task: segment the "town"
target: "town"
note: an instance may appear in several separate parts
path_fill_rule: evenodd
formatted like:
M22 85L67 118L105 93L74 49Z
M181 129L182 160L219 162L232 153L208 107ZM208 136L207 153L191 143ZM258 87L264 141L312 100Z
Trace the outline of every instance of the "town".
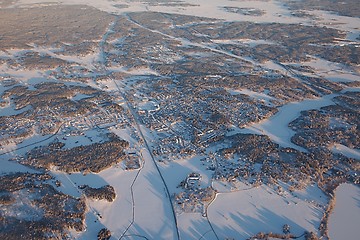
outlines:
M216 1L206 6L214 12L211 17L206 10L195 14L190 10L203 7L203 2L183 1L150 1L101 1L96 5L40 4L0 2L0 25L2 29L0 40L0 238L33 239L166 239L328 239L332 237L331 223L339 187L360 185L359 153L360 145L359 38L357 5L355 0L346 0L344 5L325 0L312 9L313 0L293 1ZM27 26L30 18L34 27Z

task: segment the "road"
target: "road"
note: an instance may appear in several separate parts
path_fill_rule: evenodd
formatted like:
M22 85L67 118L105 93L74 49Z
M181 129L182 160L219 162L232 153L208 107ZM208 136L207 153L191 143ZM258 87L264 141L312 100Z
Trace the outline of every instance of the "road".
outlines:
M154 237L159 237L163 238L162 233L168 240L170 235L174 236L173 239L180 239L176 216L173 207L168 187L158 166L138 121L137 116L133 110L125 94L116 81L112 79L117 89L124 99L134 123L134 126L143 142L143 147L140 151L142 160L142 164L140 169L137 173L130 187L132 206L132 219L128 227L124 230L119 239L123 239L128 237L135 236L146 239ZM99 57L96 63L96 67L98 71L107 73L111 72L106 68L106 55L104 47L109 35L113 30L119 19L118 17L110 24L108 29L103 36L99 45ZM166 216L169 211L171 214L171 220ZM168 230L172 228L172 233L170 234ZM163 198L167 198L167 204L165 204L166 200ZM159 226L161 222L162 219L162 226ZM174 223L168 223L170 220ZM159 229L159 232L153 232ZM160 236L154 236L158 234Z

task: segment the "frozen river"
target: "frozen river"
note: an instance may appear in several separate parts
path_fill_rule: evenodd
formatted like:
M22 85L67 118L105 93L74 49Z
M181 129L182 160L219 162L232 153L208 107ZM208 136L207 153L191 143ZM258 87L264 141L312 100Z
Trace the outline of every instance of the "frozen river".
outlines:
M313 109L319 109L326 106L336 104L331 100L340 94L332 94L326 95L320 98L313 99L309 99L299 102L292 102L280 107L278 112L273 116L268 119L261 121L260 123L254 124L244 129L241 129L241 133L249 133L265 135L269 136L271 139L273 141L284 147L290 147L302 151L306 151L299 146L298 146L291 142L291 138L294 136L295 132L288 127L289 123L299 117L302 111L305 111ZM359 88L348 88L343 90L343 92L350 91L359 91Z

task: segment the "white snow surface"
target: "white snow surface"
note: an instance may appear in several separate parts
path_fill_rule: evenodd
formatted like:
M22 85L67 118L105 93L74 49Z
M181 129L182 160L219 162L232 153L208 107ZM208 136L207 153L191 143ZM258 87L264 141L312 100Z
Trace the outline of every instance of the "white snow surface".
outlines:
M200 187L204 188L211 185L211 180L213 172L206 169L206 166L199 160L204 157L196 156L188 159L182 159L174 161L164 163L159 165L161 171L169 188L170 194L177 193L184 190L180 187L178 187L181 181L185 180L189 173L195 172L201 174L201 178Z
M271 101L277 100L275 98L268 95L264 93L259 92L255 92L248 89L237 89L235 90L228 90L230 94L235 95L239 94L243 94L248 96L256 100L262 101L266 103L268 105L272 105Z
M262 22L295 23L301 23L305 25L312 25L327 26L349 32L359 33L358 26L360 26L360 19L351 17L340 16L326 11L307 11L319 17L316 19L310 19L291 16L291 11L284 4L279 1L274 0L264 1L242 1L220 0L185 0L177 3L190 5L182 5L150 4L146 1L136 0L132 1L124 0L113 1L107 0L21 0L14 3L11 7L24 7L41 6L53 4L88 5L109 13L120 14L128 12L135 12L148 11L172 13L226 20L227 21L243 21ZM264 11L264 14L260 16L245 15L226 11L223 7L235 7L256 9ZM122 5L126 7L116 7Z
M330 216L329 221L329 235L330 239L348 239L354 240L359 238L360 234L359 221L360 223L360 210L359 206L360 200L360 188L352 184L346 184L342 184L337 188L335 193L336 201L335 207L333 212Z
M92 173L84 175L80 173L75 173L69 174L53 170L51 171L51 175L61 181L62 185L56 189L66 194L76 197L81 197L81 191L78 187L85 184L94 188L98 188L108 184L114 187L117 196L114 201L110 203L104 200L99 201L87 199L88 211L86 218L86 231L82 232L72 232L73 237L77 239L90 239L97 235L99 230L105 226L112 232L112 235L118 239L130 223L132 216L132 211L131 196L129 187L136 174L136 171L125 171L117 166L114 166L98 174Z
M183 213L177 216L181 239L199 239L203 237L202 239L216 239L216 238L214 234L211 230L210 226L206 219L199 213Z
M27 173L25 172L32 173L37 173L39 172L35 170L20 164L15 161L4 160L0 160L0 167L1 165L0 172L0 176L3 175L5 175L13 173L22 172ZM0 157L1 159L1 155Z
M323 97L314 99L310 99L299 102L292 102L280 107L278 112L273 116L258 123L245 128L240 130L240 132L245 133L249 133L265 135L269 136L273 141L284 147L289 147L303 151L305 150L291 142L291 138L296 133L288 127L289 123L299 117L302 110L303 111L313 109L318 109L322 107L335 104L331 100L336 94L331 94Z
M333 148L332 146L332 151L336 153L340 153L350 158L354 158L358 160L360 160L360 150L356 149L353 149L348 147L341 144L334 144Z
M164 239L176 239L175 231L175 227L173 224L173 217L170 211L172 207L169 202L168 198L171 197L166 194L164 186L158 174L155 169L154 163L152 162L150 154L147 150L143 149L141 152L145 163L134 185L135 207L136 205L135 219L135 223L129 230L129 234L136 234L149 237L151 239L161 238Z
M208 207L208 215L210 220L214 226L216 232L220 239L230 238L239 239L246 239L260 232L265 232L282 233L282 227L285 223L289 225L293 234L299 236L306 231L310 231L317 232L317 227L320 223L323 211L319 208L310 203L290 195L283 197L278 195L271 189L265 186L258 187L247 190L228 193L218 194L215 201Z
M212 18L223 19L230 21L238 20L245 21L276 22L283 22L290 23L302 20L303 22L304 19L289 16L288 11L282 4L274 0L266 1L241 1L241 2L225 0L185 0L178 3L189 4L188 6L175 5L169 6L162 4L155 5L150 4L146 1L131 1L121 0L117 1L99 0L20 0L12 6L29 7L33 4L45 3L50 4L58 3L65 4L88 5L110 13L120 14L126 12L152 11L174 13ZM223 9L224 6L231 7L253 8L265 11L264 16L251 16L228 12ZM117 5L125 5L125 8L118 8Z
M295 132L288 127L289 123L299 117L301 113L301 111L305 111L315 109L319 109L325 106L334 105L335 103L331 100L339 94L335 93L313 99L308 99L298 102L291 102L279 108L279 111L273 116L258 123L249 126L235 132L257 134L270 136L271 140L277 143L283 147L290 147L302 151L306 151L303 148L291 142L291 138L294 136ZM345 88L341 92L352 91L356 92L360 88ZM351 152L351 154L357 154L359 151L351 151L348 148L345 152Z
M325 194L316 184L312 184L305 188L306 189L296 190L294 191L293 195L305 201L314 203L315 202L324 206L326 206L328 203L329 199Z
M92 235L91 229L96 229L100 230L102 225L107 227L111 231L113 236L119 239L130 224L132 220L132 200L130 188L138 170L130 171L125 171L118 166L114 166L97 174L89 174L85 175L78 173L68 174L56 171L50 173L63 183L58 189L75 197L80 197L82 191L77 187L85 184L97 188L109 184L114 187L117 195L116 199L111 203L104 201L87 200L89 208L88 216L96 215L94 221L86 221L88 231L81 233L76 233L76 238L81 239L89 239ZM142 153L145 163L134 185L134 191L135 215L134 222L124 236L131 235L137 235L144 236L150 239L162 238L163 239L175 239L175 226L173 226L173 219L169 202L166 198L168 198L160 178L155 169L148 150L142 149ZM101 217L96 217L99 213Z
M340 63L337 63L331 62L321 58L313 57L310 61L306 62L303 62L302 65L307 66L314 68L315 72L315 74L309 73L303 73L301 74L313 76L318 76L326 78L328 80L335 82L349 82L360 81L360 74L355 71L351 69Z

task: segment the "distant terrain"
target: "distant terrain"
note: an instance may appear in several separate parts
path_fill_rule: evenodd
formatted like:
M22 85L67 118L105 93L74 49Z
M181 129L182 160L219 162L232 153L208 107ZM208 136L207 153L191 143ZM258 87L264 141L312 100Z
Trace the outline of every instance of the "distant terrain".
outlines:
M303 239L357 239L360 231L353 223L359 222L360 146L360 6L357 0L334 1L330 0L140 0L72 0L2 0L0 7L0 239Z

